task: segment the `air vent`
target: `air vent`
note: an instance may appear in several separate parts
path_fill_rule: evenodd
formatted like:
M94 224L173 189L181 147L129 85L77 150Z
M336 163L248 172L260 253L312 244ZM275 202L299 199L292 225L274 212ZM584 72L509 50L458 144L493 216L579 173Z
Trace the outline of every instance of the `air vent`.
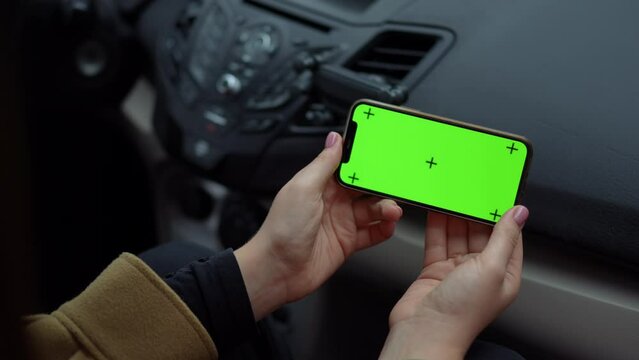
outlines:
M356 72L384 76L387 80L398 82L405 78L418 64L434 46L440 38L434 35L408 32L390 31L379 34L348 62L346 66L347 68Z

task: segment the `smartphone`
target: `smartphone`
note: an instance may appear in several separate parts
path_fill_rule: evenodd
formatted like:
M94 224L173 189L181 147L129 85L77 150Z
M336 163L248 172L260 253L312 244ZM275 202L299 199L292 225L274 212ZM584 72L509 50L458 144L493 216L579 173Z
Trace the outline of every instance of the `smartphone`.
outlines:
M521 197L532 155L532 145L528 140L520 136L370 100L359 100L351 108L344 135L344 148L341 163L336 172L337 181L345 187L419 206L480 222L494 225L505 212L516 204Z

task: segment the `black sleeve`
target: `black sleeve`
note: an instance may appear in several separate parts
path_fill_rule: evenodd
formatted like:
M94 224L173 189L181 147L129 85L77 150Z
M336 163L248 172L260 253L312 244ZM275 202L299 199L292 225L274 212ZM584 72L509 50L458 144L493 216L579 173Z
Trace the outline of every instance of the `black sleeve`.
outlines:
M195 261L175 272L165 276L165 281L183 300L197 317L210 334L220 353L225 353L242 343L257 338L258 332L250 302L239 267L231 248L212 256Z

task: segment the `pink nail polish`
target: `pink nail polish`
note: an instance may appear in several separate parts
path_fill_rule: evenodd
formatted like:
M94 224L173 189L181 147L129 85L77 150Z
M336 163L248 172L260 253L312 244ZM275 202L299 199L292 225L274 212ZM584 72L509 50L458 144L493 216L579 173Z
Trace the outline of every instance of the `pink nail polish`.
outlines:
M513 216L513 218L516 223L521 227L523 227L529 215L529 211L526 207L519 205L514 209Z
M338 134L335 132L331 131L328 135L325 141L325 148L329 148L331 147L336 143L338 138Z

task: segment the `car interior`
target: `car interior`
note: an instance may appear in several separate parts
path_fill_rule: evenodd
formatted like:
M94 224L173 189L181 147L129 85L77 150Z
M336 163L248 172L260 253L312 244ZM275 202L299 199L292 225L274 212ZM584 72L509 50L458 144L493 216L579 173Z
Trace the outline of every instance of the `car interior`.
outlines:
M277 191L321 151L328 131L343 132L349 108L357 99L371 99L525 136L535 146L522 203L531 210L524 234L524 273L519 298L479 337L513 349L528 359L636 359L639 348L639 81L639 2L629 0L508 1L504 0L36 0L22 3L19 39L31 192L34 204L33 245L38 310L49 312L79 293L122 251L138 253L160 244L189 241L214 251L242 246L258 230ZM294 359L369 359L378 357L388 333L388 312L421 270L427 209L403 204L404 214L392 239L354 255L322 288L311 296L287 306L278 314Z

